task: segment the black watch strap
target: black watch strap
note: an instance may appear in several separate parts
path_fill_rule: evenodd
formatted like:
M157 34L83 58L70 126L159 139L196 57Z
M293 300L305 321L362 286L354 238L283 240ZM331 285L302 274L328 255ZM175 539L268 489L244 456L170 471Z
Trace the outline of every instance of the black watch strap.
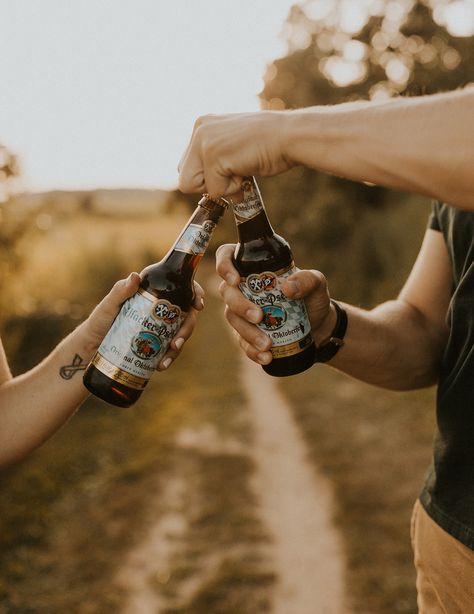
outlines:
M335 326L328 340L322 343L320 346L316 347L315 354L315 363L323 363L327 362L335 356L339 350L344 344L344 338L347 328L348 322L347 313L337 302L330 298L331 303L335 308L337 317Z

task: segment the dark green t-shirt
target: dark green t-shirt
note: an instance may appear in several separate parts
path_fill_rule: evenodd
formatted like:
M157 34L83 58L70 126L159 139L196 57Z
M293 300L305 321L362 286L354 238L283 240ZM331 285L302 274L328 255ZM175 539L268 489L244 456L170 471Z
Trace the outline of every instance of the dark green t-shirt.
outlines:
M427 512L439 525L469 548L474 549L474 212L461 211L445 204L435 203L430 220L429 227L442 233L451 259L454 283L453 292L447 315L450 332L442 363L438 384L437 401L437 430L435 438L433 463L429 471L420 499Z

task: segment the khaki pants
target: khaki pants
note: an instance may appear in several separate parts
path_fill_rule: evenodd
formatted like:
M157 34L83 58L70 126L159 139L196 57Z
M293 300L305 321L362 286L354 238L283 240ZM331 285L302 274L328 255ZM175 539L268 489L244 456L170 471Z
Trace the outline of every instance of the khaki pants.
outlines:
M418 500L413 511L411 530L412 541L417 578L418 606L420 614L474 614L474 551L465 546L442 529L431 519Z

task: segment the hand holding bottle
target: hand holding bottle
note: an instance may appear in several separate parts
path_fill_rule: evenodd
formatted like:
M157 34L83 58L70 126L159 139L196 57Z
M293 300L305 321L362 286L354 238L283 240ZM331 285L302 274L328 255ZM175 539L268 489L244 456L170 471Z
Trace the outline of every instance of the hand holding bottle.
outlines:
M134 271L125 279L117 281L110 291L94 309L83 324L84 332L87 336L91 355L97 350L121 308L122 304L137 292L140 282L140 275ZM158 365L158 370L165 370L177 357L184 344L191 336L195 326L198 312L203 309L204 302L204 289L194 280L194 291L195 297L193 305L182 325L171 342L169 349Z
M210 241L213 232L227 205L224 199L212 199L204 195L174 244L162 260L146 267L140 272L137 292L124 303L85 372L83 380L87 389L103 400L121 407L129 407L140 397L154 371L167 368L179 351L186 338L192 332L195 316L193 309L195 295L194 274Z
M240 346L249 358L260 365L267 365L272 361L271 344L270 338L256 326L262 319L263 313L261 309L243 296L239 289L240 276L233 264L233 258L235 250L235 244L228 244L220 246L216 253L216 271L223 280L220 285L219 291L226 305L225 310L226 319L234 330L238 338ZM333 329L335 322L334 310L330 307L329 294L326 279L321 272L314 270L299 270L285 280L280 288L289 299L304 299L312 330L313 337L317 342L327 338Z

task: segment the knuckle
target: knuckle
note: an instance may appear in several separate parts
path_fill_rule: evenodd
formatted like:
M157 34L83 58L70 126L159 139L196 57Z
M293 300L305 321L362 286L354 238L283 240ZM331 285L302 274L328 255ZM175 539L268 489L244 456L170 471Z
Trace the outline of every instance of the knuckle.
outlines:
M111 291L115 293L120 292L122 291L125 285L126 281L125 279L122 279L115 282L111 289Z
M323 289L327 288L327 279L324 274L320 271L316 270L311 270L311 273L317 282L317 285L321 287Z
M205 114L198 116L198 117L195 122L195 128L197 129L203 126L204 125L213 118L213 114Z

